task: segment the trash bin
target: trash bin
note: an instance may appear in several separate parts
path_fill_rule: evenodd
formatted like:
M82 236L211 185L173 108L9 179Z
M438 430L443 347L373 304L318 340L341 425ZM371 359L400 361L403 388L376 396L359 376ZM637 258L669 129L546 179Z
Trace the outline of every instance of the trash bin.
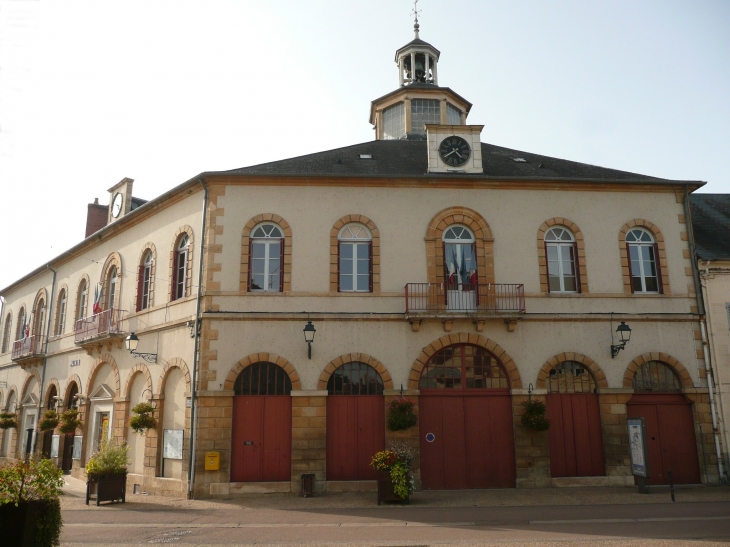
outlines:
M301 474L301 493L302 497L309 497L313 496L315 483L315 474Z

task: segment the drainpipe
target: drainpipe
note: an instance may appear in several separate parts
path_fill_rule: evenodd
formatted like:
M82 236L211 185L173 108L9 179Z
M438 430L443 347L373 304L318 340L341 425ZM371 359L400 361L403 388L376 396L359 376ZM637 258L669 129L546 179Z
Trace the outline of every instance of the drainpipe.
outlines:
M49 263L47 267L53 274L51 294L49 300L47 308L46 332L43 353L42 375L39 392L39 397L38 416L36 426L40 423L43 410L43 398L46 370L48 342L51 324L51 312L53 308L53 303L55 296L56 277L57 273L53 268L51 268ZM39 435L37 432L31 452L34 455Z
M727 483L727 478L725 472L720 439L720 433L718 428L716 404L713 391L714 377L711 361L711 353L706 334L706 315L703 296L703 288L701 284L697 262L697 257L692 226L692 221L688 190L685 185L684 192L684 200L685 217L688 234L688 242L690 250L691 264L698 307L699 320L703 349L705 353L705 368L708 387L709 401L711 410L713 433L715 445L719 478L722 483Z
M0 333L0 337L2 337L0 340L0 351L2 348L2 344L5 343L5 333L8 326L3 322L4 318L4 307L5 301L4 296L0 295L0 325L2 325Z
M194 494L193 489L195 477L195 462L197 438L196 405L196 390L198 371L199 335L199 325L201 309L203 282L204 248L205 250L205 232L207 216L207 209L209 190L202 178L199 179L204 191L204 195L199 263L198 289L194 330L194 349L191 394L191 446L189 459L188 480L188 498L192 499Z

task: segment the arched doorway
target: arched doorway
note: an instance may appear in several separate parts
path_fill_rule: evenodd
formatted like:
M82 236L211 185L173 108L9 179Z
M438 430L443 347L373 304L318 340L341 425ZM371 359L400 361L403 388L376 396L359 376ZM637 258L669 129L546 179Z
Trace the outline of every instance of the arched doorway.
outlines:
M444 347L434 355L422 371L419 384L420 440L421 477L424 489L502 488L515 486L516 474L512 410L509 380L503 367L497 358L484 348L467 344Z
M73 444L75 432L71 432L63 436L62 469L65 473L70 473L73 466ZM68 395L64 405L66 409L76 408L78 402L77 398L78 392L78 385L74 381L67 390Z
M54 435L54 430L48 430L43 433L42 450L42 456L45 458L51 458L52 439ZM48 391L46 405L46 410L56 410L56 403L57 391L56 386L52 384Z
M377 473L369 465L373 454L385 448L385 421L383 387L383 381L379 373L372 367L365 363L355 361L344 364L335 370L328 380L327 415L326 421L327 433L326 448L327 466L327 480L377 480Z
M675 371L668 365L659 361L647 361L637 369L632 383L634 394L627 404L627 418L644 418L645 422L649 472L649 477L646 482L650 485L668 484L668 471L672 470L672 476L674 484L700 484L699 463L691 404L681 392L681 383Z
M256 362L245 368L237 377L234 386L231 476L231 482L289 481L291 477L292 420L291 381L284 369L271 362Z
M550 422L549 439L551 477L605 476L605 464L600 413L600 407L595 380L589 369L579 362L565 361L554 366L550 371L546 382L548 390L546 399L547 407L547 416Z

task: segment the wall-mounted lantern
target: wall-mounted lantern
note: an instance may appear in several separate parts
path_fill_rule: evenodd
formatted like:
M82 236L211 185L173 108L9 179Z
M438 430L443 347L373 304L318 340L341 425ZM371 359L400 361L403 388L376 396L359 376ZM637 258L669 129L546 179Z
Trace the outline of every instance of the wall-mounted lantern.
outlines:
M631 335L631 329L626 323L622 321L616 330L619 340L619 344L613 345L614 337L612 331L612 343L611 348L612 358L615 358L621 350L625 349L626 344L629 342Z
M139 342L139 338L132 331L125 340L125 347L133 356L142 358L146 361L152 363L157 363L157 354L137 352L136 349Z
M311 346L313 342L316 330L311 321L308 321L307 324L303 330L305 340L308 345L308 358L311 359Z

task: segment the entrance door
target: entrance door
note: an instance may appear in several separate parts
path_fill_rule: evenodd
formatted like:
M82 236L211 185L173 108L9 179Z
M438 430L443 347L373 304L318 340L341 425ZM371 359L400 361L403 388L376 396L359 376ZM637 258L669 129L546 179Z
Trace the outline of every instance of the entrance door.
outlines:
M248 366L238 377L234 385L232 447L231 482L289 481L291 477L292 419L291 382L285 371L274 363L260 362Z
M549 438L551 477L605 476L605 465L599 399L597 394L595 381L588 369L578 362L566 361L558 364L550 371L548 379L548 394L546 398L547 416L550 422Z
M70 472L73 466L73 448L74 434L70 433L63 437L63 446L62 469L65 472Z
M659 485L668 484L667 471L671 470L674 484L700 484L699 464L691 405L682 394L635 394L627 405L628 418L637 418L641 417L645 419L649 472L650 476L646 483L650 485Z
M502 488L515 486L516 474L511 398L507 376L498 360L484 348L468 345L446 347L434 355L422 373L420 383L419 414L421 477L424 489Z
M377 480L377 472L369 466L373 454L385 449L385 416L382 378L374 368L362 362L349 362L336 369L328 381L327 414L327 480Z

